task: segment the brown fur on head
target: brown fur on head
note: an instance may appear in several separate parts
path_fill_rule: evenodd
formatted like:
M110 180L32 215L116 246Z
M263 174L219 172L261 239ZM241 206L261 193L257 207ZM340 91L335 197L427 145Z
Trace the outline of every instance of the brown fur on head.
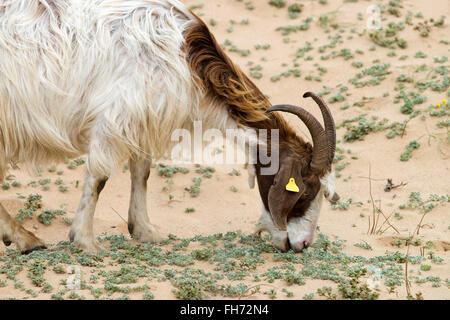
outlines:
M293 155L290 149L286 148L280 150L280 166L277 175L261 175L261 165L256 165L256 172L259 190L262 201L265 207L270 213L275 225L281 230L286 230L288 218L294 216L300 216L309 206L311 202L316 196L320 188L320 180L308 167L308 162L310 159L311 146L309 144L305 146L304 158L294 154ZM296 185L300 188L298 193L286 191L286 186L289 182L294 177Z
M285 230L289 218L303 215L317 195L321 187L321 178L331 171L331 164L334 157L335 141L335 131L334 122L326 105L321 99L312 93L306 93L304 97L312 97L320 107L324 118L325 130L315 118L302 108L286 105L272 107L269 101L249 78L229 59L208 29L205 23L192 13L198 21L185 31L187 60L199 86L213 99L219 99L227 105L230 116L243 126L259 129L279 129L279 160L280 166L277 174L266 176L261 174L262 165L258 162L255 166L260 194L265 207L270 213L273 221L280 230ZM284 119L281 115L272 111L284 111L296 114L307 126L313 136L314 148L310 143L306 143ZM300 191L293 193L286 190L286 185L290 178L294 178ZM337 198L333 192L332 197Z

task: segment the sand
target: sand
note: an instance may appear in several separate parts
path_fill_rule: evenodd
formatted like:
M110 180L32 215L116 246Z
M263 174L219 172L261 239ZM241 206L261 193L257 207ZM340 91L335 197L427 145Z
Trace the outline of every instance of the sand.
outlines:
M246 73L250 73L248 62L263 66L261 79L253 79L260 89L269 96L273 103L287 103L301 105L319 118L319 110L312 100L300 98L305 91L321 92L325 86L331 89L331 93L323 97L327 100L338 92L336 85L341 84L348 87L349 96L342 102L330 104L337 125L346 119L367 113L367 120L373 115L393 121L403 121L409 117L399 112L402 102L394 105L396 79L402 73L420 80L425 73L418 75L414 72L422 63L429 66L450 65L433 63L434 57L448 56L450 47L439 40L450 40L448 22L441 28L433 28L428 37L422 37L409 25L399 34L409 43L406 49L395 49L396 57L387 56L391 49L377 46L373 52L368 49L374 44L367 34L359 36L366 26L366 9L371 2L346 3L330 0L324 5L316 1L302 1L304 8L298 19L289 19L287 8L276 9L265 0L253 0L254 10L247 10L245 2L210 0L202 2L203 7L194 10L208 23L217 22L210 28L221 45L228 39L239 49L250 49L250 55L242 56L236 52L229 52L230 56ZM320 230L331 238L335 236L346 240L345 254L368 257L396 252L406 253L406 246L393 246L394 240L404 238L413 233L422 216L419 210L399 210L399 205L406 203L411 192L420 192L422 199L427 199L430 194L445 195L450 192L450 145L447 128L437 128L436 123L449 118L436 118L428 116L423 120L418 116L409 121L403 136L387 140L386 131L371 133L362 141L344 142L345 128L337 129L338 147L344 149L346 158L339 163L349 162L336 183L342 201L353 200L348 210L333 210L328 203L324 204L319 222ZM185 189L190 186L192 177L196 176L194 166L188 166L192 173L176 175L169 192L164 189L166 179L158 176L156 169L152 170L149 182L148 198L150 220L163 235L174 234L181 238L240 230L251 233L259 216L261 205L257 189L249 190L247 183L247 173L241 166L225 165L214 165L216 171L211 179L203 179L200 196L193 199ZM45 169L40 178L21 170L10 170L23 185L0 192L0 201L15 216L26 200L18 199L17 192L25 195L38 192L43 195L44 208L56 209L65 202L68 218L73 218L81 195L84 165L72 171L64 164L59 164L57 168L65 171L61 177L69 188L64 194L53 184L48 192L26 184L31 181L50 177L53 181L60 176ZM440 264L432 264L432 275L441 277L443 281L441 287L433 288L430 283L412 285L413 293L422 292L424 299L449 299L449 289L444 280L450 278L450 205L443 202L426 215L418 237L424 242L433 241L433 252L445 260ZM126 222L130 191L129 172L118 171L110 178L98 202L94 223L95 234L125 234L129 237ZM425 19L413 17L419 11L427 19L450 14L448 0L434 0L432 6L423 1L403 1L400 18L385 14L384 26L390 21L403 21L408 11L412 11L414 24ZM69 227L59 217L49 226L44 226L35 219L24 221L24 226L49 244L68 239ZM373 65L372 61L377 59L382 63L390 63L390 73L380 85L357 88L347 81L363 69ZM382 234L368 235L368 218L372 213L371 195L369 191L369 169L372 180L371 185L372 195L386 216L400 211L403 219L389 218L398 233L391 227ZM337 34L339 29L326 34L318 22L318 16L336 11L334 22L346 30L342 35L343 42L323 53L318 52L319 46L330 43L328 36ZM304 46L309 41L315 49L305 54L314 57L309 62L303 58L298 60L301 77L292 76L273 82L271 77L291 68L297 49ZM333 283L323 280L308 280L304 286L292 286L288 289L294 293L293 299L300 299L306 294L326 285L336 287ZM301 24L308 16L313 18L309 30L289 34L289 44L276 28L280 26ZM150 284L156 299L175 299L170 282ZM415 109L425 109L448 97L445 91L441 93L427 90L423 93L428 100ZM403 284L392 294L383 286L379 292L382 299L405 299L406 291ZM356 57L346 60L342 57L321 60L320 56L348 47ZM411 140L417 140L421 145L407 162L400 161L400 156ZM24 294L11 288L10 282L6 288L0 288L0 298L15 296L20 299ZM315 63L327 69L320 82L304 80L308 74L317 75ZM307 131L297 118L286 116L304 137L308 138ZM389 177L396 184L407 183L389 192L383 191ZM364 97L375 97L362 107L352 106ZM373 250L368 250L352 245L361 242L369 243ZM410 246L410 255L420 255L420 247ZM240 170L243 174L239 177L227 175L234 168ZM268 299L267 295L259 293L248 297L254 299ZM283 282L277 281L271 285L280 290L286 286ZM356 61L362 62L365 66L359 70L350 64ZM270 49L254 49L257 44L270 44ZM429 55L424 59L414 57L419 50ZM186 6L196 5L201 2L186 0ZM184 213L187 207L196 208L194 213ZM411 269L417 274L419 266L414 264ZM340 109L346 102L351 106L345 110ZM1 242L0 255L7 249ZM168 193L173 194L175 201L169 201ZM235 186L239 192L231 192L230 186ZM212 267L204 262L204 268L209 271ZM409 55L405 61L398 58L403 55ZM36 298L50 298L47 293ZM358 13L362 13L364 19L358 20ZM230 33L231 20L236 21ZM354 54L359 48L365 54ZM248 24L239 23L248 18ZM48 274L56 280L59 276ZM355 27L356 33L349 33ZM30 281L23 275L23 281ZM274 262L267 260L269 266Z

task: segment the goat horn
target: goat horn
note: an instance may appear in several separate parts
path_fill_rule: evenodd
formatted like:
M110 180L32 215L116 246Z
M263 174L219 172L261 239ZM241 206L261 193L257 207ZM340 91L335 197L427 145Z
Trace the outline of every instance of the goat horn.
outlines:
M304 98L311 97L318 105L321 110L324 121L325 126L325 130L327 137L329 145L330 150L329 155L329 165L333 162L335 154L336 146L336 132L335 123L330 111L324 100L312 92L306 92L303 96Z
M314 116L304 109L300 107L291 105L276 105L268 109L267 112L282 111L290 113L298 116L304 123L310 132L312 137L313 143L314 144L311 165L312 170L321 170L328 165L329 147L327 137L325 132L321 124Z

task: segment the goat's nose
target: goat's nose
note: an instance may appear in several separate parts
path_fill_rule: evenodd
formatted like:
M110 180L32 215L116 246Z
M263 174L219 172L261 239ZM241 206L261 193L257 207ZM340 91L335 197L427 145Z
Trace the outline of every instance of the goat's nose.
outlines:
M3 238L3 242L5 245L6 246L10 246L12 242L10 239L5 236Z
M302 241L294 243L289 242L289 245L292 250L296 253L299 253L303 251L303 250L308 248L310 244L308 241Z
M332 203L336 203L340 200L340 196L336 193L335 192L331 200Z

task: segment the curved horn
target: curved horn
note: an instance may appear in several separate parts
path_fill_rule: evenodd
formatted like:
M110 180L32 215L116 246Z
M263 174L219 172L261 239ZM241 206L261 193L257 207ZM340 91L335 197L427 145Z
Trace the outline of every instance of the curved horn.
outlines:
M336 132L335 123L330 111L324 100L312 92L306 92L303 96L304 98L311 97L318 105L321 110L324 121L325 126L325 130L327 137L330 149L329 156L329 165L333 162L335 154L336 146Z
M325 132L321 124L314 116L304 109L300 107L291 105L276 105L268 109L267 112L282 111L290 113L298 116L304 123L307 127L311 134L313 141L313 150L311 164L311 168L317 170L323 170L324 167L328 166L329 152L329 147L327 137Z

